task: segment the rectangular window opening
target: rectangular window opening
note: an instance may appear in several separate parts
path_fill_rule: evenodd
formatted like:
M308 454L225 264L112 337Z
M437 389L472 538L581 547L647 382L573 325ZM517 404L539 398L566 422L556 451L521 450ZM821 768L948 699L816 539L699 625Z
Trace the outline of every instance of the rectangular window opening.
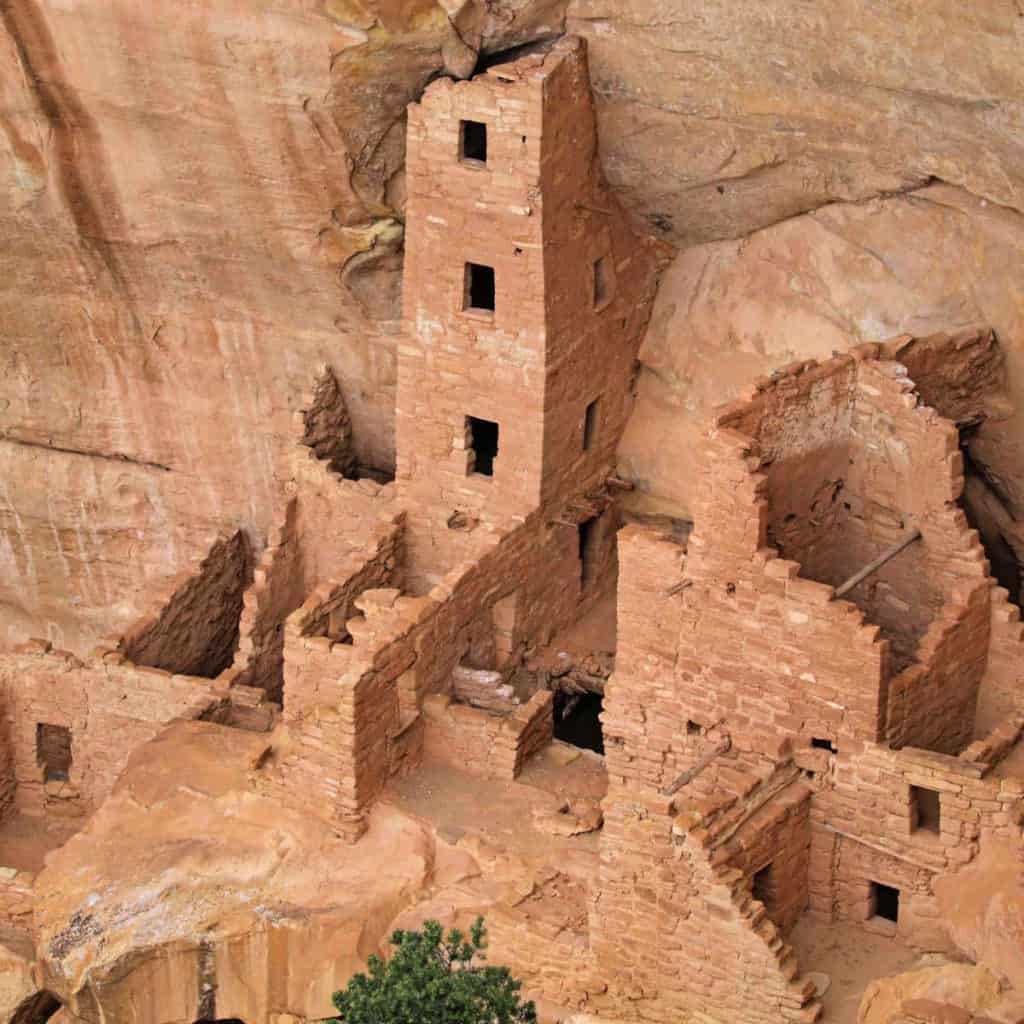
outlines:
M937 835L940 831L940 793L923 787L911 786L911 818L912 831L927 831Z
M461 120L460 125L460 159L464 161L474 161L486 164L487 160L487 124L471 120Z
M37 762L43 770L44 782L69 780L72 762L71 735L70 728L38 722L36 730L36 746Z
M598 308L611 298L611 279L609 265L609 257L603 256L594 261L593 266L593 305Z
M466 263L465 268L464 301L464 308L478 311L493 312L495 308L495 273L493 267L471 263Z
M871 882L871 915L894 923L898 922L899 904L899 889L876 882Z
M812 738L811 743L811 748L825 750L833 754L837 753L837 747L831 740L824 738Z
M598 516L578 524L579 550L579 557L581 565L581 589L587 589L594 581L597 574L598 564L598 539L596 527L598 520Z
M471 416L466 416L466 426L473 455L468 472L490 477L494 475L494 462L497 457L498 451L499 425L495 422Z
M599 420L599 398L596 398L587 405L584 417L583 450L588 450L592 447L597 435Z

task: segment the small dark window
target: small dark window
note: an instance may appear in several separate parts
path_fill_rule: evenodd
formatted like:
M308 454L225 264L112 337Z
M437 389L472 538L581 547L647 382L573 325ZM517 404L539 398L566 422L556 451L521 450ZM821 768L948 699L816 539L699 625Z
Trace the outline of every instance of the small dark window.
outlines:
M65 727L38 722L36 732L36 742L37 762L43 768L44 781L68 781L72 762L71 731Z
M812 738L811 743L811 748L825 750L833 754L837 753L837 749L835 745L831 740L823 738Z
M896 923L898 919L899 905L899 889L876 882L871 882L871 904L872 916Z
M586 589L592 584L597 572L597 533L596 526L598 521L596 517L578 524L579 550L579 557L581 565L581 588Z
M485 123L469 120L462 120L460 134L460 159L465 160L477 161L483 163L487 163L487 127Z
M583 449L586 450L590 449L596 437L599 424L599 399L595 399L587 405L584 416Z
M688 735L699 735L701 731L700 725L696 722L692 720L688 720L686 724L686 730Z
M609 257L605 256L598 259L593 263L593 303L595 307L600 306L609 300L611 296L611 282L609 264Z
M773 865L769 863L754 874L752 882L752 897L761 902L767 908L772 907L775 897L775 886L773 872Z
M940 793L923 787L911 786L911 825L912 831L926 831L938 834L940 830Z
M495 308L495 273L492 267L470 263L466 263L465 271L464 308L493 312Z
M498 451L499 427L497 423L474 417L468 415L466 422L469 438L474 455L471 465L470 472L486 476L493 476L493 467Z

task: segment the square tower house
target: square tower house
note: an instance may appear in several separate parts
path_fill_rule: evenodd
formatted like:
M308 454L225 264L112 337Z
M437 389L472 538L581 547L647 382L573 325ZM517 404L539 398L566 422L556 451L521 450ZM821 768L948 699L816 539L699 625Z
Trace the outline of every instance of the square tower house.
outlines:
M447 518L456 511L493 524L565 502L607 474L626 413L635 346L626 339L636 331L615 301L618 268L612 251L619 211L594 209L594 196L604 196L596 158L596 130L583 42L565 38L545 52L532 53L466 81L438 80L409 108L405 269L403 293L404 338L399 348L397 410L397 482L403 499L422 516ZM634 242L620 247L627 262ZM452 546L436 538L434 550Z

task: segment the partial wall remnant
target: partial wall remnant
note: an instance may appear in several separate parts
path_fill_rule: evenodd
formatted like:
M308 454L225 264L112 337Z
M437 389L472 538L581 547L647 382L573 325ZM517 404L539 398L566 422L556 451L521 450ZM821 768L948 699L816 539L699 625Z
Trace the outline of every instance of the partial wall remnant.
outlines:
M327 462L330 469L346 478L355 478L357 462L352 439L352 425L346 403L333 369L325 365L318 371L312 396L307 406L303 411L304 432L301 443L312 449L317 458Z
M244 591L252 577L252 550L245 532L239 531L214 543L196 575L186 574L158 614L132 628L121 641L118 649L129 661L178 674L214 678L232 663L237 643Z

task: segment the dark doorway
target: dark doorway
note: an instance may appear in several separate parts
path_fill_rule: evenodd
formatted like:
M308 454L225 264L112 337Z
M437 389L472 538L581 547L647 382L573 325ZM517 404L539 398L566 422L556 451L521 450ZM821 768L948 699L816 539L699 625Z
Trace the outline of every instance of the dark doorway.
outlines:
M494 462L498 453L499 425L495 422L468 416L466 422L473 455L470 472L490 477L494 471Z
M471 263L466 263L465 268L465 285L464 306L467 309L493 313L495 309L495 273L493 267Z
M899 889L876 882L871 882L871 902L872 916L896 923L898 919L899 905Z
M470 161L487 162L487 127L485 123L464 119L461 123L460 140L460 159Z
M569 694L557 692L554 698L554 734L555 738L580 748L594 751L600 754L604 753L603 733L599 716L602 709L602 695L592 693L578 694Z
M36 744L37 762L43 769L44 782L55 781L68 781L72 764L71 733L69 729L62 726L43 723L38 723L36 730Z

